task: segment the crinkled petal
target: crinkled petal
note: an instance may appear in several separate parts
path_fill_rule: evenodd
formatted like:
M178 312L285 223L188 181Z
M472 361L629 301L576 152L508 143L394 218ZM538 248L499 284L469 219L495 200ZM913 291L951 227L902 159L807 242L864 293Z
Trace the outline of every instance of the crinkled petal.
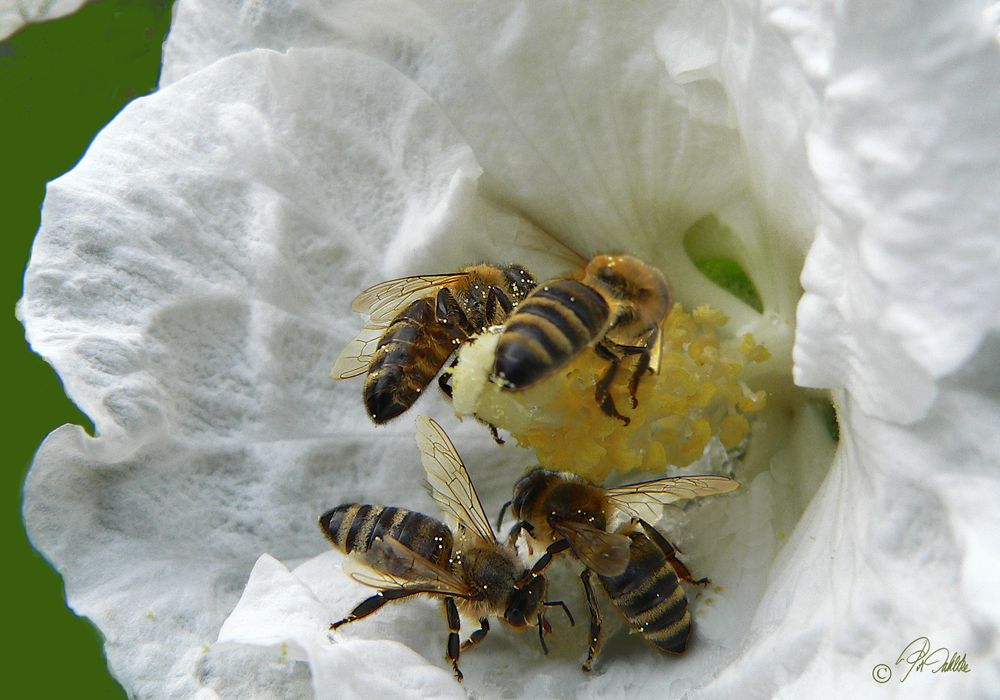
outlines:
M825 207L822 223L802 277L806 293L800 306L795 379L805 386L846 386L863 411L891 421L913 422L922 419L934 404L936 380L953 372L972 356L986 332L1000 325L1000 247L995 243L1000 212L1000 140L1000 104L991 88L1000 72L1000 45L985 2L932 3L916 7L893 5L871 14L860 2L831 8L792 2L779 4L803 65L820 85L822 104L809 136L810 157Z
M419 464L413 454L410 419L376 433L361 409L359 385L329 381L331 362L359 325L346 310L351 296L367 284L403 271L382 263L387 248L409 250L412 231L436 225L442 201L478 169L470 151L427 96L379 61L342 51L324 50L283 55L261 50L231 58L130 106L95 141L80 166L50 186L20 308L33 348L56 366L71 397L95 421L96 439L67 426L43 444L27 482L24 513L32 541L64 575L71 606L103 629L112 670L133 693L187 698L209 683L202 650L236 602L251 565L264 550L286 559L312 555L328 547L314 523L320 512L350 497L395 501L405 492L411 505L428 509L431 501L417 489ZM496 257L505 240L498 234L456 247L456 254ZM425 400L425 410L442 410L437 398Z
M272 0L268 2L253 0L175 0L174 17L164 48L163 63L160 79L161 86L166 86L227 56L258 48L268 48L281 51L294 47L302 48L326 46L333 42L330 18L337 2L329 0Z
M23 27L32 23L38 23L64 16L76 11L85 4L88 0L0 0L0 40L6 39Z
M255 565L239 603L220 630L217 649L236 644L265 647L257 656L260 664L273 666L273 680L260 684L251 690L258 695L268 692L273 683L276 697L287 690L284 680L288 674L286 668L296 660L308 660L315 698L346 699L380 697L460 698L466 696L448 670L433 664L402 644L385 640L333 639L326 632L330 619L328 610L302 581L279 562L264 554Z
M382 276L371 268L391 249L410 255L412 231L434 221L454 182L479 171L473 156L429 99L383 64L346 53L296 54L288 58L262 51L219 66L213 72L134 104L98 138L79 169L49 186L41 233L35 245L21 309L33 347L60 369L69 394L96 423L105 445L126 447L182 432L194 438L246 440L323 435L333 416L331 383L313 379L326 373L331 337L349 338L358 322L342 310L355 291ZM393 89L370 95L366 86L376 81ZM299 405L316 407L312 414L297 415ZM489 251L490 241L482 241L480 256Z
M683 250L682 238L690 225L706 214L758 204L753 175L771 171L747 162L743 137L731 118L737 99L714 79L692 80L679 86L664 69L663 31L673 19L657 2L630 3L626 6L572 3L470 4L459 2L348 2L298 5L295 14L253 3L215 4L193 0L181 3L165 52L167 80L192 72L228 53L259 45L281 48L319 40L311 27L326 26L329 42L348 45L386 61L430 94L468 142L483 170L478 191L492 201L512 209L585 256L610 248L625 250L660 266L673 282L681 300L725 307L737 327L760 320L699 274ZM799 271L807 240L800 212L792 228L785 217L772 223L770 207L765 205L763 223L751 215L745 248L754 251L770 238L775 240L762 254L761 279L769 307L785 312L793 307L799 288L783 283ZM682 18L694 32L704 18L692 11ZM732 60L735 65L754 49L748 36L746 50ZM776 137L754 149L771 154ZM805 197L785 192L783 201L794 203ZM775 185L768 176L761 193L771 194ZM796 183L794 172L777 180ZM216 38L204 41L193 38L207 34ZM780 131L786 143L795 136ZM740 27L743 16L729 21ZM787 213L789 204L773 208ZM791 123L795 110L780 125Z
M1000 337L991 333L971 362L938 385L937 397L927 417L906 427L866 416L858 400L841 395L841 449L826 480L770 574L770 585L756 612L753 631L745 641L745 654L706 687L706 697L726 698L749 689L754 696L814 697L836 685L838 697L866 697L876 688L872 674L878 664L888 665L893 678L877 691L887 697L992 697L1000 680L1000 569L996 562L996 533L1000 531L1000 515L994 505L1000 497L996 466L1000 443L995 427L1000 421L1000 386L994 370L1000 360ZM907 644L926 635L933 651L944 646L950 654L965 655L970 672L932 673L941 663L935 663L901 681L910 666L897 662Z

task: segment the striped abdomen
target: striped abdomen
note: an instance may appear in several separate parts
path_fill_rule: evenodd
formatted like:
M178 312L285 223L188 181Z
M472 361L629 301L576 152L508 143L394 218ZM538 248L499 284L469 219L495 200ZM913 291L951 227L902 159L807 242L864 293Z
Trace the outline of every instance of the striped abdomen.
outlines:
M646 641L662 652L678 654L685 650L691 627L691 618L685 593L672 566L660 546L640 530L627 533L631 540L629 564L624 572L617 576L598 576L610 599L635 630L641 632Z
M320 527L332 544L346 554L356 551L364 554L376 538L392 537L408 548L444 568L448 570L453 547L453 535L444 523L420 513L401 508L352 503L340 505L321 516L319 520Z
M592 288L573 279L560 279L548 282L535 289L511 314L498 342L493 375L505 389L518 389L527 387L569 362L574 356L600 338L608 328L610 309L604 298Z
M434 297L432 297L417 300L411 304L394 319L380 340L369 368L364 387L364 400L368 413L376 423L383 423L401 414L413 405L422 392L433 379L455 349L454 334L449 328L438 325Z

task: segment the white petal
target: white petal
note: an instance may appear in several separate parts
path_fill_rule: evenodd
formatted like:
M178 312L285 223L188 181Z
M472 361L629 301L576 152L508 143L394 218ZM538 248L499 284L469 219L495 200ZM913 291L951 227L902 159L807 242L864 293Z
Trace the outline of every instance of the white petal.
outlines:
M330 45L333 38L329 18L336 4L327 0L273 0L265 3L254 0L176 0L170 32L164 45L163 64L160 81L162 86L168 85L227 56L257 48L268 48L280 51L293 47L305 48Z
M796 11L797 3L786 3L786 13L797 18L791 30L805 66L813 65L821 80L822 104L810 135L810 157L826 207L820 234L802 277L807 292L800 309L796 361L796 381L807 386L846 386L863 410L886 419L910 422L924 417L934 401L936 379L954 371L972 356L987 330L1000 324L1000 247L996 243L996 223L1000 218L1000 186L995 175L1000 167L1000 105L989 88L1000 71L1000 51L994 26L986 18L987 3L955 2L912 7L894 6L871 15L855 2L831 11Z
M0 40L6 39L27 24L43 22L70 14L84 5L88 0L0 0Z
M256 563L240 601L219 632L219 645L253 645L269 648L256 655L261 663L275 665L275 679L280 682L285 675L281 667L296 659L308 660L315 698L419 697L424 698L458 698L466 696L448 670L432 664L402 644L388 641L334 640L325 633L331 619L328 610L299 578L270 556L264 555ZM268 691L267 685L261 684L251 690L258 694Z
M410 231L431 220L457 172L477 169L469 151L427 98L378 62L338 52L289 56L260 51L219 66L213 72L138 102L99 136L81 167L51 185L21 308L33 347L59 368L71 397L92 417L107 445L126 432L132 441L157 439L176 432L213 439L323 434L331 418L332 383L312 381L326 367L330 350L356 330L357 320L343 312L356 290L389 274L371 269L390 250L411 253ZM357 93L374 81L391 87L377 97ZM299 404L315 407L315 413L291 416Z
M360 323L347 310L355 291L394 272L380 262L387 248L409 249L408 232L439 221L436 209L458 173L477 170L469 151L428 97L379 62L341 51L277 53L261 51L232 58L132 105L99 136L78 168L51 185L20 308L32 346L58 369L70 395L95 421L97 438L64 427L43 444L26 486L25 518L32 541L64 574L71 606L103 629L112 670L134 694L191 697L217 671L202 651L236 602L252 563L263 550L288 559L309 556L328 547L315 525L317 515L346 498L399 499L402 480L411 506L429 508L430 500L420 491L409 418L377 433L362 413L358 383L335 384L326 377L333 360ZM441 400L424 399L424 410L442 410Z
M827 479L771 573L771 584L755 616L756 633L747 642L747 654L709 686L710 697L728 697L744 688L751 677L755 694L812 697L836 683L838 696L865 696L876 687L870 674L878 663L889 666L894 678L877 691L894 696L990 697L1000 677L996 641L1000 623L1000 568L996 561L995 533L1000 531L1000 518L994 504L1000 496L1000 482L994 469L1000 443L994 426L1000 422L999 389L993 370L1000 359L1000 342L992 335L971 365L940 384L936 402L925 419L908 428L869 418L860 409L860 401L846 400L842 407L841 450ZM899 683L908 666L895 663L906 645L918 636L928 636L934 649L945 646L951 653L966 654L971 672L930 674L933 665Z

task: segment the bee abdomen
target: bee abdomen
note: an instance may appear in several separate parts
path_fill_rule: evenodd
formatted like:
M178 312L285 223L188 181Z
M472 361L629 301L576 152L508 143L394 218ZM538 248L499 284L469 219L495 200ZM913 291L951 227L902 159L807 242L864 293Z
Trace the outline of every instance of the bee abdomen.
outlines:
M595 290L575 280L563 279L552 281L535 289L511 314L497 345L494 374L506 387L516 389L529 386L563 365L602 334L606 327L610 313L609 305Z
M691 630L691 618L685 593L673 568L660 548L643 533L635 532L629 536L632 540L629 565L621 575L610 577L597 575L611 600L635 630L639 631L648 642L662 652L678 654L685 650Z
M412 406L423 391L442 367L455 348L448 331L438 327L434 305L431 299L419 299L409 306L394 319L380 340L369 368L364 387L364 400L368 413L376 423L383 423L399 415Z
M321 529L333 545L346 554L356 551L361 553L366 552L376 538L392 537L408 548L441 566L446 566L453 550L453 535L444 523L423 514L402 508L352 503L340 505L321 516L319 522Z

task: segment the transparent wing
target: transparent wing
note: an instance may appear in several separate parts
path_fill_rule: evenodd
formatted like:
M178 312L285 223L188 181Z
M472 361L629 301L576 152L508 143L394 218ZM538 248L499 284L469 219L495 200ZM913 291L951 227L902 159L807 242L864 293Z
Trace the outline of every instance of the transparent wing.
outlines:
M582 523L571 521L561 521L553 528L569 540L573 553L589 568L600 575L609 576L617 576L624 572L630 559L631 540L625 535L607 532Z
M666 478L636 483L608 489L606 494L609 505L632 516L653 522L658 519L662 513L662 506L680 500L732 492L740 486L739 482L727 477L706 475L704 476L683 476Z
M352 378L366 373L370 365L379 341L386 331L388 324L370 323L364 326L358 336L349 342L340 355L332 368L330 376L335 380Z
M380 323L391 321L397 312L414 300L427 295L441 286L463 279L469 273L455 273L443 275L414 276L389 280L373 286L360 293L351 303L352 310L369 316L369 322Z
M439 566L410 549L394 538L375 539L366 552L352 552L342 566L345 573L358 582L373 588L403 590L451 595L458 597L469 597L472 593L462 579L450 571Z
M589 258L568 245L546 230L536 224L527 229L520 229L513 234L512 246L539 253L559 259L565 262L570 268L577 269L585 266Z
M432 496L449 520L451 525L470 529L479 535L485 542L496 543L496 538L464 464L454 446L439 424L427 416L419 416L416 421L416 439Z

